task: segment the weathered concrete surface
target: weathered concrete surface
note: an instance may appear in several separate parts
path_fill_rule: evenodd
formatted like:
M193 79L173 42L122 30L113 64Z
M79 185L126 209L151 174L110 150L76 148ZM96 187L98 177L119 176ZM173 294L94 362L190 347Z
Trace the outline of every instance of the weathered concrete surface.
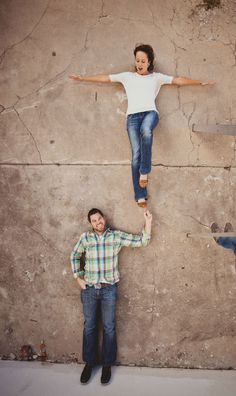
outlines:
M139 367L114 367L111 382L107 387L101 386L100 381L101 369L94 370L90 383L85 387L79 383L79 377L83 367L76 364L65 365L1 361L0 366L1 391L4 396L41 396L42 394L53 396L63 396L68 393L71 396L90 396L94 394L98 396L109 395L119 396L121 394L125 394L141 396L145 395L150 396L156 393L158 388L158 395L163 396L180 396L188 394L188 396L214 396L234 396L236 383L236 371L226 371L163 369Z
M150 247L139 249L124 249L120 258L121 279L118 312L119 362L143 365L214 367L235 366L236 352L235 338L236 330L236 271L234 254L217 246L213 240L196 240L185 237L187 232L209 232L210 223L215 219L221 224L235 216L235 192L236 170L202 169L189 168L181 170L173 168L155 167L152 173L150 193L154 224L153 238ZM112 225L128 231L140 232L143 222L142 211L138 212L132 199L129 166L110 166L102 169L98 166L21 166L4 166L1 173L2 201L1 224L3 228L3 237L1 249L2 259L2 279L1 294L3 300L1 330L1 351L5 354L18 351L21 344L30 343L37 349L41 338L45 338L50 358L59 360L76 358L81 362L81 333L83 321L78 288L71 275L68 257L80 234L87 228L86 215L88 209L96 205L106 212Z
M233 253L217 246L213 240L187 239L186 232L209 232L210 222L217 221L222 225L230 220L236 228L235 202L235 160L236 138L228 136L199 135L192 133L192 124L236 124L235 80L236 64L235 46L236 38L235 1L221 1L221 6L206 11L199 1L108 1L29 1L1 1L0 54L1 214L1 228L2 232L0 293L3 303L1 307L0 354L8 356L12 352L18 356L21 345L30 343L39 351L40 339L45 339L50 360L81 360L81 340L83 321L78 291L70 273L69 254L81 232L87 229L86 213L93 205L102 208L115 227L138 233L142 224L141 214L134 203L129 166L130 150L125 125L126 100L123 89L117 85L80 84L67 79L70 73L93 74L132 70L134 43L145 42L152 44L156 52L158 70L165 73L217 81L215 87L163 87L158 100L161 119L155 134L153 153L154 168L151 176L150 207L154 216L153 243L146 249L126 250L120 255L121 280L118 313L119 361L124 364L185 367L236 367L235 337L236 329L236 268Z
M106 86L75 83L68 79L68 74L77 72L90 74L103 72L108 73L131 69L133 61L132 50L135 43L144 41L152 44L157 52L157 66L160 71L174 75L187 75L194 78L213 79L217 82L214 87L163 88L158 100L161 117L153 149L154 162L175 165L198 164L224 166L235 165L235 138L200 136L192 133L192 123L234 123L236 119L235 83L235 1L222 1L222 7L207 11L197 5L199 1L187 2L147 2L127 1L94 2L72 0L66 3L54 0L37 2L35 8L30 1L12 2L1 2L2 15L1 34L2 40L0 104L6 109L2 114L1 121L3 144L1 162L51 162L74 163L82 161L127 161L130 156L129 144L125 129L125 117L126 101L122 88L114 84Z

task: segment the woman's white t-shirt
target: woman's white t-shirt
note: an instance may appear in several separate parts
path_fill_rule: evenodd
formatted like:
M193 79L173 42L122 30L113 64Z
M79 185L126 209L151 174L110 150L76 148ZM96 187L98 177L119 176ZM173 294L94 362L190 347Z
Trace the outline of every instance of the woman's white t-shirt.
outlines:
M128 104L127 115L152 110L157 111L155 100L158 93L162 85L167 84L172 84L173 76L166 75L159 73L153 73L146 75L140 75L135 72L124 72L122 73L109 75L110 81L114 82L118 82L122 83L125 89L127 96L128 100Z

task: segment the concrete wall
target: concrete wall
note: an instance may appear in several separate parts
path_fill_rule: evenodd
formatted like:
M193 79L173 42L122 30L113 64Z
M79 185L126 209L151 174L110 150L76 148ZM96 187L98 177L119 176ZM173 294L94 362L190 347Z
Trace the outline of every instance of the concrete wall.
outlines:
M149 247L140 249L124 249L120 256L121 281L119 286L118 323L119 355L117 360L123 364L155 366L221 368L236 367L236 263L233 253L217 246L213 239L186 238L186 232L209 232L211 223L216 220L222 227L227 220L235 225L236 141L234 137L192 133L192 124L236 124L236 56L235 1L221 1L219 6L206 10L208 2L192 1L145 1L48 0L32 1L28 0L8 1L1 1L0 116L1 150L0 183L1 216L0 220L2 232L0 294L1 299L0 354L9 358L11 352L18 356L22 344L31 344L38 352L40 340L44 338L50 360L59 361L82 360L81 351L83 320L79 290L71 275L69 255L80 234L89 227L86 218L87 211L95 205L103 210L114 227L138 233L143 225L142 213L133 200L130 166L130 149L125 127L126 99L122 87L116 85L80 84L67 79L71 73L94 74L132 70L134 45L139 42L150 43L156 51L158 71L174 75L183 75L216 81L215 87L164 87L158 98L161 119L155 134L153 149L153 169L150 180L150 206L154 219L153 239Z

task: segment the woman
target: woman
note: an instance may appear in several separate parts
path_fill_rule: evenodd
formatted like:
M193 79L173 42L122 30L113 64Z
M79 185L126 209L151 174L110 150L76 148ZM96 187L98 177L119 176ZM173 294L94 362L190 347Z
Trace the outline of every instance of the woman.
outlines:
M159 120L159 114L155 104L156 97L162 85L168 84L180 86L187 85L202 85L213 84L213 82L204 81L181 77L175 77L153 72L154 66L154 52L151 46L142 44L135 47L134 51L136 72L125 72L118 74L89 76L71 75L70 78L77 81L94 82L120 82L124 87L128 98L127 121L127 129L132 150L132 174L135 198L139 206L143 208L147 208L147 193L148 175L151 169L153 131Z

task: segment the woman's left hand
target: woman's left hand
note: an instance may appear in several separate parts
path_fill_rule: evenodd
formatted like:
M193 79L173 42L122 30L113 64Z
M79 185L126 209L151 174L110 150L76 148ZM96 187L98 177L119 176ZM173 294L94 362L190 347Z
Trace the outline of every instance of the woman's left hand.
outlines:
M214 81L202 81L201 85L204 85L202 86L207 85L213 85L217 83Z
M80 75L70 75L69 78L74 80L77 81L82 81L83 79L84 78Z

